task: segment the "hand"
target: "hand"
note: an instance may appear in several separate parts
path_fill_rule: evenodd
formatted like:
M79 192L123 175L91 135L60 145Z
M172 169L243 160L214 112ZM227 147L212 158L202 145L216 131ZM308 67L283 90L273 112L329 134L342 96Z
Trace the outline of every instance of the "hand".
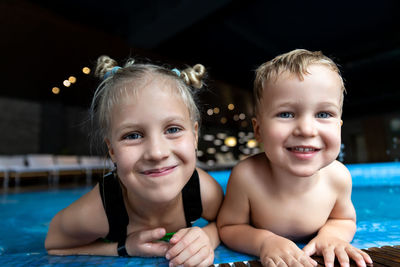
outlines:
M166 252L166 257L170 262L169 266L175 266L179 265L188 266L209 266L213 264L214 258L214 250L212 246L209 238L205 232L201 228L197 227L192 227L179 230L170 240L170 244L172 247Z
M330 267L334 267L335 254L339 262L341 267L346 267L350 266L349 261L349 257L354 260L359 267L365 267L366 263L371 264L373 263L369 255L359 249L354 247L347 242L338 238L334 237L327 238L321 236L317 236L309 242L303 249L306 254L310 256L314 254L321 255L324 257L325 266Z
M165 235L166 231L164 228L155 228L157 229L147 230L132 233L132 234L128 235L125 245L127 251L130 256L153 257L155 256L164 257L166 253L170 246L169 243L157 241Z
M304 266L308 267L317 266L317 262L308 255L298 248L296 244L288 239L281 237L282 236L273 235L265 240L262 245L260 252L260 260L263 266L269 267L282 266Z

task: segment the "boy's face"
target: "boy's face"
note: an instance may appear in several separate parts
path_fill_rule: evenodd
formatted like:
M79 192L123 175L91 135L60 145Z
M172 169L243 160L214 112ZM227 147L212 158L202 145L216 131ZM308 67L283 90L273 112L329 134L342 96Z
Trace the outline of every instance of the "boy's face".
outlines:
M312 175L335 160L340 150L341 138L341 83L338 74L323 65L311 65L308 69L309 74L304 75L304 80L300 80L297 75L284 72L275 80L270 81L264 84L263 98L260 102L260 106L257 118L253 120L254 132L258 141L263 143L265 152L272 165L295 175L305 177Z

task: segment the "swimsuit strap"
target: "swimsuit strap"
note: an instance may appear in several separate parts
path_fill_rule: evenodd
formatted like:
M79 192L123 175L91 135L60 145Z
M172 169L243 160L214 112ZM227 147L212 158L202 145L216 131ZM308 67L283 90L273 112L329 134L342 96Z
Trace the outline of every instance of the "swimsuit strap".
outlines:
M123 198L121 187L118 178L111 172L105 174L99 183L100 194L102 199L104 208L106 213L109 225L109 232L105 239L116 242L126 238L127 234L127 226L129 222L128 214L127 214Z
M124 202L121 188L119 180L112 172L108 172L99 182L99 189L103 204L109 224L109 232L105 238L105 239L113 242L117 242L126 238L129 219ZM191 177L182 190L182 198L185 217L187 227L191 227L193 222L201 217L202 211L199 176L197 170L195 170Z
M199 175L196 169L187 183L184 187L182 191L182 196L185 216L187 227L191 227L194 221L200 218L202 213L202 207L200 187Z

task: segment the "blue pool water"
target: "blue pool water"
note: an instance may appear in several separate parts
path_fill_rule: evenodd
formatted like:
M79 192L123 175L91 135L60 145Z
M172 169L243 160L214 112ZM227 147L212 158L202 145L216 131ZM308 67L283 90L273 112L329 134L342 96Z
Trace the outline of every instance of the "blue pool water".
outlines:
M49 223L52 217L61 209L67 206L90 189L81 188L72 190L47 191L41 192L0 195L0 266L78 266L105 265L128 266L168 266L168 262L161 258L128 258L110 257L76 256L60 257L47 255L43 246ZM353 176L353 192L352 197L357 213L357 232L353 241L353 245L360 248L388 245L400 245L400 171L400 163L393 163L392 166L386 165L383 173L370 166L354 165L348 166ZM217 249L215 253L215 263L241 261L254 258L254 257L234 252L221 245ZM225 189L229 171L210 172ZM395 168L391 172L386 169ZM383 165L377 165L378 169ZM371 169L374 175L370 175ZM378 179L381 174L382 179Z

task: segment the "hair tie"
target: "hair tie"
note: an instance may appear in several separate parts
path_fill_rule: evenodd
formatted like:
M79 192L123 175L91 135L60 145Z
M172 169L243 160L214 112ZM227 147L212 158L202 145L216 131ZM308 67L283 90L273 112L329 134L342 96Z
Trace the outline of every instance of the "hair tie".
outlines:
M122 68L118 66L117 66L114 67L110 70L106 72L103 78L104 80L108 78L109 76L114 75L117 71L117 70Z
M178 69L175 68L170 71L174 72L179 78L181 74L181 73Z

